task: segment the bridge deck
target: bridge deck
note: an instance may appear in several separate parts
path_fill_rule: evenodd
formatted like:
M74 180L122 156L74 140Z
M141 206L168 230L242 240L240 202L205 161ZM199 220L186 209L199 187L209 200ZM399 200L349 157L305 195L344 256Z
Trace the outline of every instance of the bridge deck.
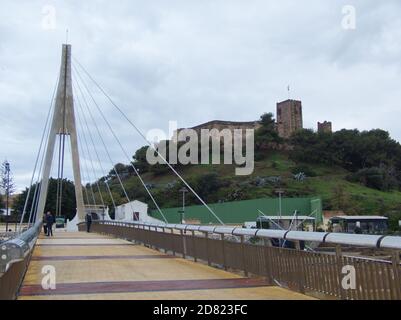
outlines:
M37 244L20 292L19 299L175 299L179 300L190 299L204 299L208 300L219 299L225 300L240 299L309 299L308 297L288 290L277 287L268 286L263 279L249 279L227 272L179 258L174 257L139 245L134 245L129 242L96 234L56 232L54 238L40 237ZM54 266L56 271L56 290L44 290L41 284L43 276L42 268L47 265Z

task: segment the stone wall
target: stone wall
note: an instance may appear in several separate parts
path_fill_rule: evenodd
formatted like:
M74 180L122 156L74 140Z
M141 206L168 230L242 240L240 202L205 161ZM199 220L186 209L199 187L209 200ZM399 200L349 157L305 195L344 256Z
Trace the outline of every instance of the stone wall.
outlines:
M194 130L197 132L199 139L201 136L201 131L202 129L206 129L211 130L216 129L220 132L227 129L231 131L233 137L234 135L234 130L242 130L243 139L245 138L245 134L247 129L251 129L256 130L261 127L261 125L259 121L247 122L242 122L224 121L214 120L216 121L212 121L190 128L190 129ZM177 131L177 135L182 131L187 129L178 129Z

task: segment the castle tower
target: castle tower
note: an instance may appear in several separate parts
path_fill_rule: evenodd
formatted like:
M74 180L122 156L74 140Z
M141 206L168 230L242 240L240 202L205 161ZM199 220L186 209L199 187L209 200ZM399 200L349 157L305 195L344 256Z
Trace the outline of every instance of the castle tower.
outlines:
M303 129L302 103L301 101L293 100L288 100L277 103L277 129L280 137L285 138L289 138L295 131Z
M332 133L332 122L329 122L325 121L322 123L318 122L318 133Z

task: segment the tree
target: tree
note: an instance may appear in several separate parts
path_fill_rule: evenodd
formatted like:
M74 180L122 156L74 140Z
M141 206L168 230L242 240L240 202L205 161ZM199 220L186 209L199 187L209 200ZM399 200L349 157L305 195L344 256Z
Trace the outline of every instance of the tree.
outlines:
M61 205L61 215L65 215L68 219L72 219L76 213L76 205L75 190L74 183L66 179L63 179L63 193ZM57 202L57 179L50 178L46 202L45 207L45 212L49 211L54 214L56 212ZM13 208L17 214L22 214L27 196L28 192L28 188L27 188L15 199ZM30 196L28 200L26 216L25 219L28 219L29 214L31 210L33 204L33 200L36 188L40 186L34 184L31 189Z
M0 176L1 174L0 181L0 186L5 196L8 194L10 196L14 193L16 189L12 173L10 170L10 165L8 161L7 160L2 163L0 170Z
M133 163L137 169L139 169L140 172L148 172L149 170L150 165L149 164L147 161L146 156L147 151L149 148L149 146L146 146L142 147L136 151L134 156L133 157Z
M298 162L309 163L319 163L331 165L338 165L351 172L356 172L363 169L375 167L379 168L384 167L393 168L397 171L401 171L401 145L390 137L388 132L378 129L368 131L348 130L344 129L333 134L321 133L316 133L311 130L302 130L296 133L292 136L290 141L293 147L289 157Z
M362 169L346 178L352 182L359 182L367 187L383 191L389 191L395 189L399 187L399 182L397 179L397 174L394 168L390 168L384 166L380 167L376 167L366 168Z
M169 167L161 158L160 162L152 165L148 163L147 157L147 153L150 147L148 146L144 146L137 150L133 158L133 163L140 173L151 172L153 175L158 176L163 175L169 173L171 169ZM178 164L170 163L170 159L169 155L170 151L170 144L173 144L174 142L168 140L163 142L167 145L165 145L165 155L162 156L169 162L171 167L176 168ZM157 157L157 153L158 152L154 151L154 156ZM180 144L175 147L179 150ZM158 151L162 153L160 149Z
M6 159L2 164L0 170L0 187L2 190L4 194L4 202L6 202L2 204L0 200L1 207L5 208L9 210L11 208L6 208L9 204L8 201L10 196L14 193L16 188L14 183L12 174L10 170L10 165L9 163ZM6 209L6 215L8 215L9 214Z
M276 129L275 121L274 117L272 113L265 113L260 117L260 121L261 127L255 131L255 143L256 151L266 150L270 147L272 143L278 144L284 141L280 138Z
M255 132L255 160L259 161L263 159L267 156L267 151L273 149L280 144L283 143L283 139L279 137L276 127L275 121L274 117L272 113L264 113L260 118L259 122L261 126Z
M117 177L116 172L117 170L118 175L121 177L127 177L133 174L134 171L131 165L126 165L121 163L117 163L109 172L108 176L110 177L108 178L115 178Z
M333 195L330 201L331 210L339 210L347 212L351 206L351 203L350 205L351 200L349 194L345 190L343 185L338 185L334 187L333 191Z
M199 196L205 200L211 195L215 194L220 188L221 186L221 182L219 178L217 173L212 172L198 177L191 184L195 190L199 195Z

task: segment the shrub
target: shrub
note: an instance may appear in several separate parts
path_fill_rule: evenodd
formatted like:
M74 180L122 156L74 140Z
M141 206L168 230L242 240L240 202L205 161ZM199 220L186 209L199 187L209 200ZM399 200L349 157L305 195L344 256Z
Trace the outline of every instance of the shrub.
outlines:
M309 167L307 166L297 166L291 169L293 174L297 174L301 172L302 172L308 177L316 177L317 175L315 171Z
M347 180L351 182L358 182L370 188L376 189L382 191L389 191L398 187L399 185L397 178L394 174L392 168L378 167L372 167L368 168L362 169L353 174L347 175Z

